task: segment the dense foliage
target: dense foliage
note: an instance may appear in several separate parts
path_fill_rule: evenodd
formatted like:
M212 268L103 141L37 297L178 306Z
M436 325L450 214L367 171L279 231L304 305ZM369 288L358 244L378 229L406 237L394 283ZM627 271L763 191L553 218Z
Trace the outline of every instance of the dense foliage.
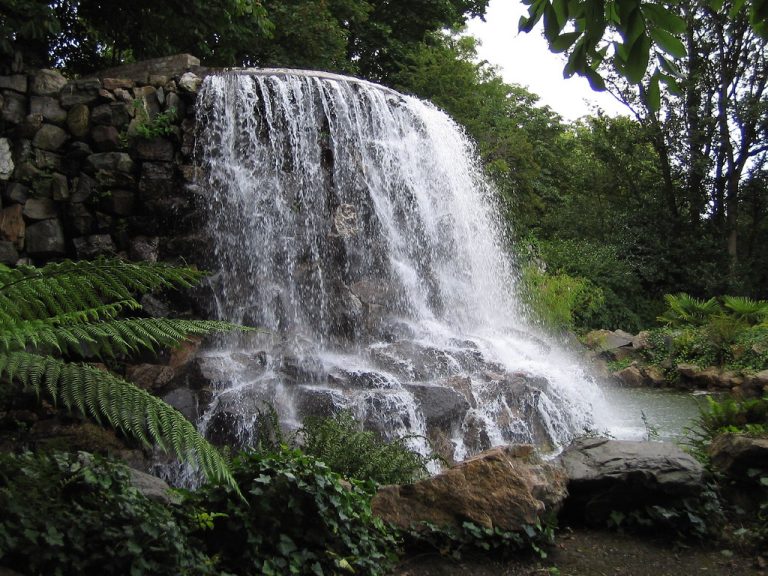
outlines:
M669 308L658 318L666 326L649 331L648 346L644 352L650 361L670 370L680 363L693 364L701 367L718 366L736 371L759 371L768 369L768 302L751 300L746 298L726 296L721 299L699 300L685 293L665 296Z
M22 455L0 454L0 510L0 565L25 574L73 575L184 574L211 574L209 559L191 543L186 517L179 512L146 498L131 486L126 467L84 453L72 454L35 455L27 453Z
M187 419L165 402L112 373L97 366L92 362L126 357L144 351L153 352L164 346L176 346L190 336L238 328L225 322L125 316L142 309L135 295L161 290L190 287L203 277L200 271L157 263L130 263L115 258L91 261L50 263L40 268L30 266L0 267L0 397L5 397L9 390L29 391L110 426L148 446L154 443L201 468L208 477L233 483L223 456L201 436Z
M206 551L219 559L219 567L228 573L246 575L323 574L359 573L373 576L385 573L394 557L396 542L394 535L371 512L370 506L373 484L354 480L346 482L322 462L297 450L284 449L274 453L243 453L236 458L232 466L233 473L247 501L247 506L232 488L222 485L206 485L191 495L192 502L207 512L212 519L212 526L199 532Z

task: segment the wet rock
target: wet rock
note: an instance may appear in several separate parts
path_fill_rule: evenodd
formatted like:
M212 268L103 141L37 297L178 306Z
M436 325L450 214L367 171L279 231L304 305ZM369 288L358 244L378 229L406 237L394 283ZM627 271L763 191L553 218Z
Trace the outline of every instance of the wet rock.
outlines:
M131 240L130 244L129 253L131 259L134 260L150 262L156 262L158 258L159 242L159 238L155 237L137 236Z
M81 80L70 81L61 89L60 96L61 105L67 109L80 104L86 105L95 102L99 99L99 92L101 89L101 83L96 79L79 79Z
M57 219L49 219L27 226L25 239L27 252L31 257L49 257L62 256L66 253L64 231L61 222Z
M6 89L15 91L21 93L27 93L27 75L17 74L16 75L4 76L0 76L0 89Z
M91 135L95 148L100 152L109 152L117 150L121 147L121 139L118 130L113 126L97 126L91 131Z
M339 411L342 407L346 405L346 400L343 394L337 390L317 386L299 385L293 390L294 402L297 413L302 420L308 417L326 418L332 416Z
M426 522L444 529L459 529L468 521L485 528L507 531L520 531L543 520L546 516L558 512L566 495L566 478L562 468L541 461L530 446L500 446L482 453L431 478L407 485L383 486L372 500L373 512L385 521L403 529L427 530Z
M8 265L15 265L19 258L18 252L13 242L5 241L0 241L0 263Z
M120 172L127 174L132 172L134 165L133 161L127 153L115 152L107 152L101 153L93 154L86 159L86 169L95 172L101 171L104 172Z
M73 243L78 259L91 259L101 255L112 256L118 252L110 234L97 234L84 237L74 238Z
M31 198L24 204L23 215L30 220L44 220L56 217L58 212L57 209L56 204L52 199L46 198Z
M409 384L404 387L413 394L419 405L429 428L434 427L449 430L454 427L459 428L470 406L464 395L451 388L437 385L415 384Z
M630 387L642 387L645 383L645 379L639 367L635 365L631 365L619 371L614 373L614 376L623 384Z
M68 113L59 104L58 100L50 97L37 96L31 98L30 105L30 114L39 114L46 122L58 125L62 125L66 123Z
M135 194L130 190L112 190L106 200L107 209L113 215L122 217L132 215L134 212L135 200Z
M51 183L50 187L51 197L56 201L61 201L69 199L69 186L67 177L63 174L55 173L51 175Z
M81 203L72 203L68 205L67 214L67 220L69 224L76 233L82 235L89 235L93 229L95 217L87 207Z
M74 185L74 189L71 198L71 202L76 203L84 202L92 196L96 190L97 184L95 180L85 173L80 173Z
M163 400L177 410L191 422L196 422L199 416L198 403L197 396L194 392L187 388L180 388L172 391L162 397Z
M6 181L10 179L14 170L14 163L10 143L7 138L0 138L0 180Z
M174 496L169 485L161 479L155 476L140 471L133 468L128 468L131 484L136 489L147 498L156 502L166 505L170 505L179 502L179 496Z
M568 489L570 494L567 504L567 513L592 525L604 526L613 511L628 513L653 505L668 506L684 498L697 498L701 495L704 470L701 464L674 444L655 442L633 442L594 438L577 440L566 449L561 458L568 477Z
M63 156L52 151L39 148L35 150L35 163L37 167L46 172L52 171L61 172L65 171ZM45 180L49 180L46 176Z
M83 104L78 104L69 109L67 113L67 126L71 134L76 138L83 139L89 134L90 128L90 111L87 105Z
M2 96L2 112L1 117L6 122L14 125L18 125L23 123L27 114L27 101L24 96L11 92L5 92Z
M730 433L726 433L718 436L714 439L708 449L712 466L721 473L730 478L744 481L749 479L749 470L757 470L757 474L751 476L755 478L768 474L768 437L752 437Z
M7 196L12 202L17 203L23 204L30 196L30 191L28 187L20 183L16 182L13 182L8 184L6 191Z
M36 96L57 97L63 87L67 84L67 80L59 71L50 69L42 69L35 72L31 79L29 88L31 93Z
M169 162L173 160L175 149L172 142L164 138L155 138L150 140L140 139L135 143L136 154L140 160Z
M69 138L68 134L60 127L50 124L44 124L37 132L33 140L33 146L48 151L59 151Z

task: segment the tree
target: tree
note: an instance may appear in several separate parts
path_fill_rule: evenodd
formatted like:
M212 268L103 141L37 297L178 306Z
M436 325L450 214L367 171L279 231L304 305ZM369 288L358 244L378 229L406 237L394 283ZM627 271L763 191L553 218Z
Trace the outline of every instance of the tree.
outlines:
M553 52L568 52L568 61L564 69L564 76L569 77L575 73L586 76L594 89L605 89L600 69L604 62L609 62L613 70L634 84L638 84L645 78L650 63L653 68L651 75L653 81L647 84L648 91L657 91L659 80L674 88L677 71L674 61L685 56L686 48L683 41L694 21L674 12L676 4L663 2L645 2L638 0L522 0L529 8L528 17L522 17L518 26L521 31L529 32L542 20L545 35ZM700 0L698 6L725 19L744 16L755 35L768 40L768 0L739 0L733 3L722 0Z
M157 263L131 263L118 260L101 259L93 261L50 263L41 268L23 266L13 269L0 266L0 385L46 395L52 401L109 425L147 445L153 442L201 468L209 478L235 486L226 461L196 430L193 424L165 402L117 376L86 361L91 359L110 360L144 350L153 351L162 346L175 346L193 334L200 335L239 328L225 322L155 318L123 317L123 312L136 312L142 308L132 293L146 293L160 289L189 287L201 280L202 274L196 270Z

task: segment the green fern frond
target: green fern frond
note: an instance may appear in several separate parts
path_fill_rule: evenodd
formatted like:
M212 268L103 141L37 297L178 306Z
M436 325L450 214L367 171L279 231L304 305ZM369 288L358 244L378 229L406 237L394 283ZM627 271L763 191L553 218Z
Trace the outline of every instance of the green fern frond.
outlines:
M170 448L179 458L199 467L210 480L223 482L237 488L226 461L221 454L200 435L193 425L179 412L158 398L107 371L83 363L69 363L53 357L18 351L0 354L0 378L5 377L38 394L45 393L56 403L62 403L71 408L76 408L85 416L109 423L114 428L146 444L153 442L166 449Z
M0 270L0 308L3 312L0 320L40 319L72 312L98 308L108 302L121 301L138 305L134 298L133 293L146 293L164 289L188 288L194 285L203 277L203 273L194 269L176 267L161 263L136 263L115 259L100 258L93 261L68 261L50 263L40 268L28 266Z

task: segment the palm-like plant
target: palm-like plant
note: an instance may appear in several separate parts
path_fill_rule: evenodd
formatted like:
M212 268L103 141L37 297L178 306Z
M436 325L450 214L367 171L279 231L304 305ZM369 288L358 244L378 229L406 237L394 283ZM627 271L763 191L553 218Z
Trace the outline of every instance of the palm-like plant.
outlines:
M40 268L23 266L13 269L0 265L0 387L15 386L49 396L52 401L109 425L147 445L154 443L202 469L209 479L235 485L224 457L199 434L192 423L163 401L114 374L86 362L89 358L108 359L145 349L155 351L160 347L177 345L190 336L242 328L228 323L212 321L157 318L125 317L125 313L139 310L141 306L134 295L165 289L191 287L204 276L200 271L157 263L133 263L115 259L99 259L92 261L50 263Z
M662 315L658 317L659 321L668 326L674 327L678 327L686 325L701 326L707 323L711 316L720 311L720 307L715 297L708 300L700 300L685 293L675 294L666 294L664 298L667 304L667 309Z
M754 300L746 297L732 296L723 296L724 305L735 318L750 325L756 325L764 322L768 322L768 301L762 300Z

